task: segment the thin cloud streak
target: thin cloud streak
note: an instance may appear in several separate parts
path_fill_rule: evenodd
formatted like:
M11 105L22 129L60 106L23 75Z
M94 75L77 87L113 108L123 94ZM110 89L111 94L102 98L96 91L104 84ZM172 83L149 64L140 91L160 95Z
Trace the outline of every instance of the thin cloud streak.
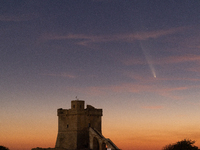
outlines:
M54 34L45 34L40 37L40 40L44 41L53 40L67 40L71 39L73 40L77 40L80 42L76 42L76 44L86 46L92 43L112 42L115 41L132 42L136 40L146 40L150 38L154 38L155 39L160 37L177 33L187 29L186 27L181 27L177 28L173 28L164 30L151 31L147 32L141 32L126 34L107 35L101 35L97 36L93 35L77 34L60 35Z
M170 78L156 78L142 76L136 73L128 72L126 72L122 74L127 78L132 79L132 83L119 83L118 85L98 86L77 87L67 87L67 91L68 91L90 95L96 96L109 94L110 93L114 93L118 94L123 93L135 93L139 94L143 92L146 92L155 94L172 99L177 100L181 100L185 98L181 95L175 93L178 92L182 92L187 91L193 89L199 89L200 87L200 86L196 83L200 81L199 79L195 78L184 78L179 77L175 78L176 77ZM195 84L189 85L179 85L169 84L164 87L163 86L163 82L167 82L170 81L175 81L173 82L180 81L188 81L192 83L195 82ZM48 74L48 75L60 77L66 77L74 79L77 76L71 76L71 74Z
M129 72L125 72L124 75L125 76L127 77L143 83L151 83L157 81L155 82L168 81L193 81L197 82L195 81L200 81L200 79L196 78L182 77L183 78L179 77L167 77L169 78L163 77L165 78L161 77L157 78L158 79L154 79L151 77L144 77L135 73ZM192 71L197 71L192 68L191 71ZM200 72L200 70L197 70L198 71L196 72Z
M83 87L85 88L79 87L80 88L74 87L75 88L71 87L67 88L67 91L83 93L83 94L96 96L103 95L110 93L139 93L146 92L155 93L161 96L166 97L172 99L179 100L183 98L184 97L178 96L173 94L173 92L180 91L188 90L193 87L188 86L170 87L162 88L162 87L158 85L146 84L120 84L122 85L112 86L97 86ZM196 88L198 88L197 86Z
M65 73L59 73L61 74L57 73L43 73L40 75L47 76L60 77L69 78L74 79L78 77L74 75L73 74Z
M171 64L175 64L187 62L196 62L200 63L200 55L196 55L188 54L190 55L175 56L171 56L155 60L154 59L151 63L155 65ZM128 66L133 65L143 65L147 63L142 59L140 58L129 58L127 59L121 60L122 63Z
M200 62L200 55L184 55L182 56L172 56L165 58L161 61L157 62L152 62L155 64L162 64L160 63L165 64L170 64L179 63L188 62L192 62L196 61Z
M142 106L141 108L145 109L149 109L154 110L163 109L165 107L161 106Z

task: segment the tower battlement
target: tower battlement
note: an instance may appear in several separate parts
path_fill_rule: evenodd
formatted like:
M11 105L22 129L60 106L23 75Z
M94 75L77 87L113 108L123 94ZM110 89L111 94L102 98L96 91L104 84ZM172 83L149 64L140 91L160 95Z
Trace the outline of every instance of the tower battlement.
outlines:
M74 100L72 101L71 102L71 109L65 109L59 108L57 111L57 116L68 115L84 114L94 116L100 116L104 115L102 113L102 109L98 109L90 105L87 105L86 109L84 106L84 101L80 100Z

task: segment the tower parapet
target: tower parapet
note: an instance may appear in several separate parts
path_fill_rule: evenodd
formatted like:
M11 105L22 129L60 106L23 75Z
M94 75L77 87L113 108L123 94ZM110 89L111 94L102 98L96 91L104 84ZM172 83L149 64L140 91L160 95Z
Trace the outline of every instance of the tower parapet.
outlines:
M80 110L84 110L84 103L86 103L82 100L74 100L72 101L71 102L71 110L80 111Z

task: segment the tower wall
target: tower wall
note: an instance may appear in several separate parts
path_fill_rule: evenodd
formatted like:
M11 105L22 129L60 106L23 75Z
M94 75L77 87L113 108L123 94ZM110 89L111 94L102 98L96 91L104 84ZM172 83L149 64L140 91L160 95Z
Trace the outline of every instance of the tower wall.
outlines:
M74 100L72 101L71 102L71 109L62 109L62 108L57 110L58 120L58 132L56 144L56 148L63 148L71 150L87 148L89 147L89 127L95 128L97 130L101 133L101 123L102 109L97 109L92 106L88 105L86 109L84 107L84 101L80 100Z

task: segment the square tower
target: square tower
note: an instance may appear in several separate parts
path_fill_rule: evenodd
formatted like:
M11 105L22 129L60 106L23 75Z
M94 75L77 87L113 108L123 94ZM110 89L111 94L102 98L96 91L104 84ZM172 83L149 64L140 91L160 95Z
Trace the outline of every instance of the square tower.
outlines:
M63 109L61 108L57 110L58 120L58 132L56 144L55 148L64 148L69 150L73 150L89 148L89 127L91 127L95 129L99 132L101 133L101 123L102 109L97 109L90 105L87 105L86 110L84 107L84 103L86 103L82 100L72 100L71 103L71 109Z

